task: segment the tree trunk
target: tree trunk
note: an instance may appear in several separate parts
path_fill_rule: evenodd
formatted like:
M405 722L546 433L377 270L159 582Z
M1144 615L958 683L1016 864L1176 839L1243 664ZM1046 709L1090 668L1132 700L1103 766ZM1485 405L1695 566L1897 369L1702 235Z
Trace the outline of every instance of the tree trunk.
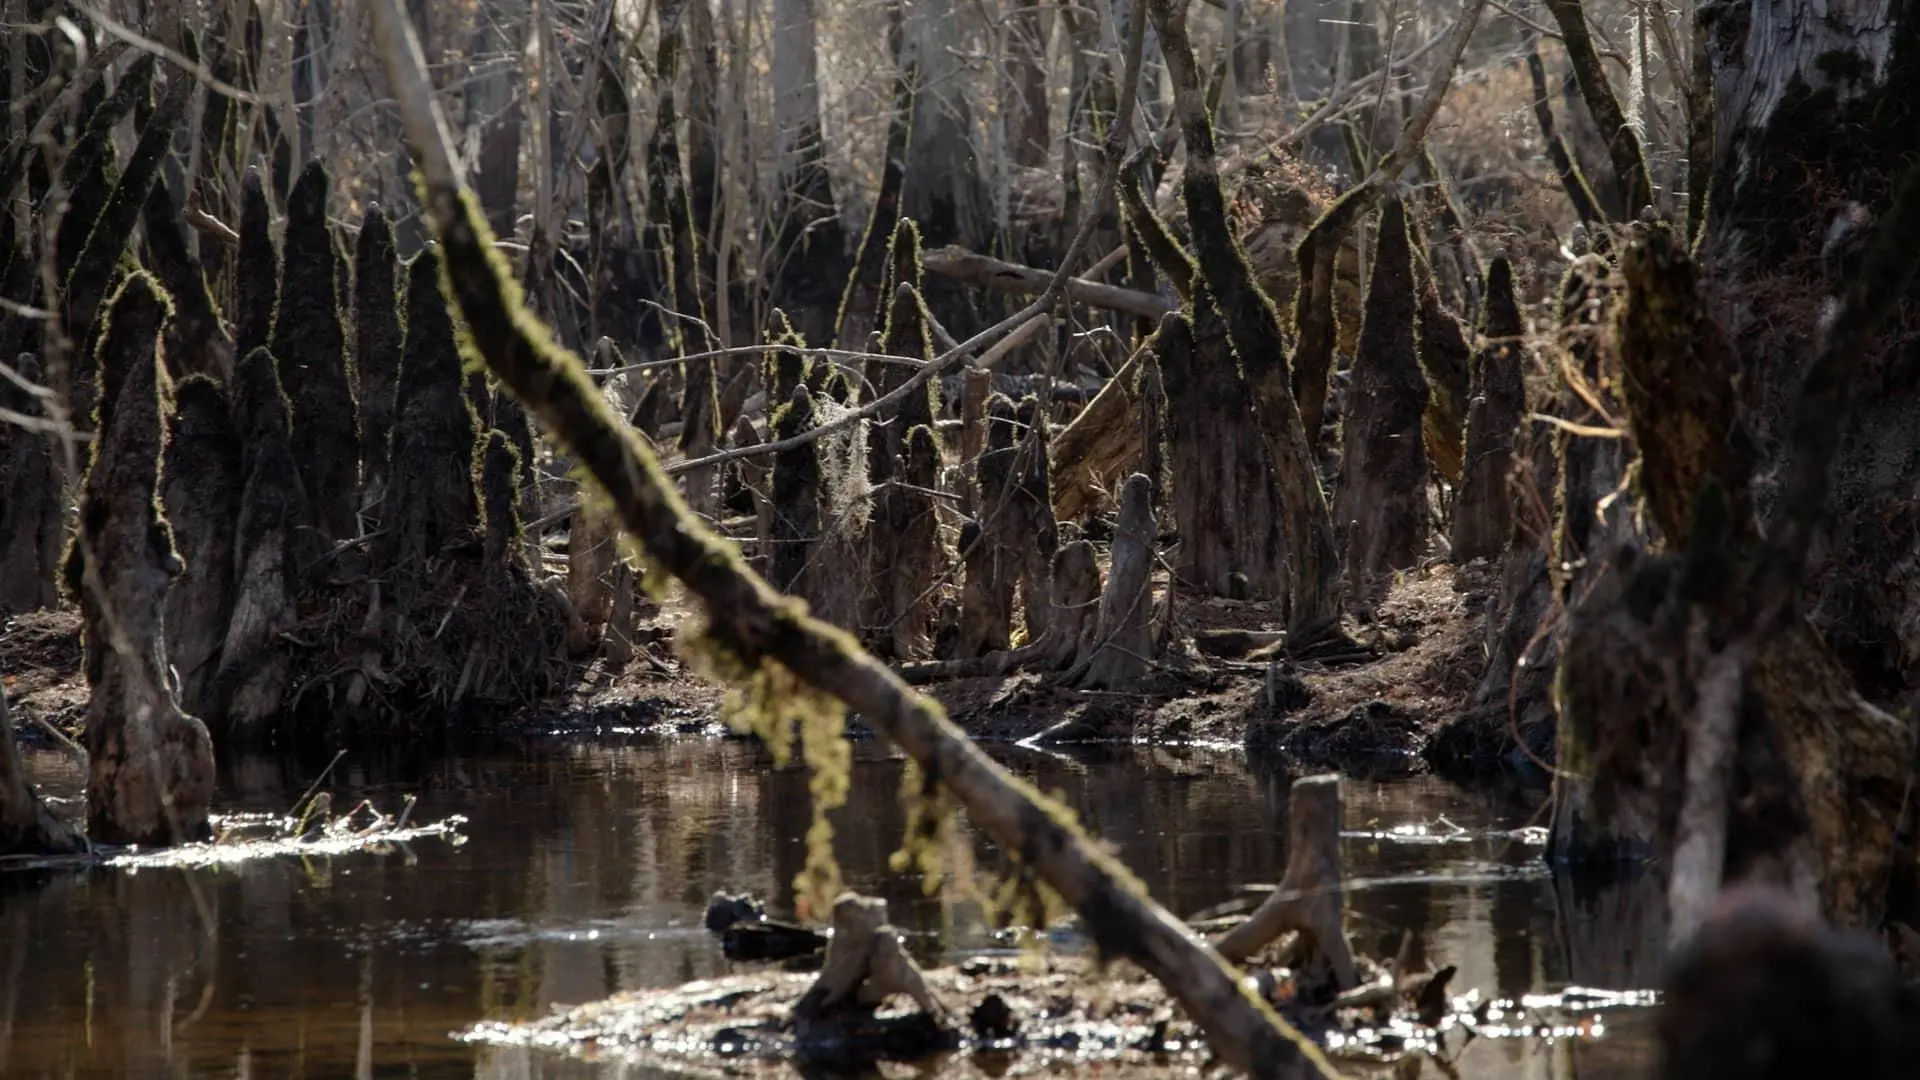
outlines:
M1463 474L1453 510L1451 555L1456 564L1499 556L1513 537L1515 514L1508 483L1515 461L1515 444L1527 403L1523 378L1528 367L1522 351L1524 328L1515 296L1511 265L1504 257L1493 262L1486 288L1487 308L1482 337L1486 340L1472 361Z
M773 257L779 260L772 273L771 303L783 310L809 345L821 346L833 339L841 284L847 277L846 240L824 154L817 47L815 0L777 0L773 7L773 45L774 121L778 158ZM893 223L887 220L882 238L892 236ZM864 341L842 345L854 349L865 348Z
M166 381L156 348L165 302L151 279L143 273L129 277L107 310L99 351L100 434L83 487L81 526L68 574L81 600L89 697L85 738L89 761L88 830L94 841L162 845L206 838L214 780L214 758L208 732L199 719L181 713L166 686L168 666L163 628L166 591L182 567L158 504Z
M58 605L57 572L64 535L60 468L56 460L52 433L0 420L0 614L14 614ZM0 405L32 419L43 414L38 400L16 387L10 380L0 380ZM14 367L24 379L39 385L42 372L33 354L21 354Z
M475 191L490 225L500 236L515 236L524 107L516 88L519 63L501 62L492 74L474 81L468 93L468 124L481 126L479 157L475 175ZM476 56L501 61L519 57L523 51L519 29L527 20L526 5L516 0L487 0L481 6L475 44Z
M163 507L185 568L168 589L164 616L169 660L177 676L180 707L193 716L207 717L218 713L215 676L233 605L234 529L242 495L241 447L225 388L206 376L195 376L177 385L164 459L161 490Z
M991 230L991 204L972 141L972 106L966 91L971 84L961 56L961 15L953 0L928 0L907 5L903 25L904 56L916 79L901 212L918 223L927 249L958 245L975 251L987 248ZM981 320L971 293L956 283L937 279L928 283L927 304L937 320L961 340L980 329Z
M1046 165L1050 144L1051 124L1047 56L1050 25L1049 12L1042 4L1022 1L1008 15L1009 53L1007 62L1015 94L1014 107L1003 118L1011 160L1017 165L1036 168Z

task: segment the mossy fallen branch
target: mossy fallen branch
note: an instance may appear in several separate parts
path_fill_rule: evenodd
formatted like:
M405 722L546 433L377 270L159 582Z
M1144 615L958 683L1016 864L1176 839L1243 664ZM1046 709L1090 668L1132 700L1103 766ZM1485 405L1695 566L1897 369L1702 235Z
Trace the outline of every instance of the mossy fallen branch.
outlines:
M574 356L554 345L547 329L527 312L495 250L479 206L459 184L410 24L393 0L373 7L378 42L420 165L426 212L445 251L443 284L470 326L472 339L503 383L532 408L600 486L651 560L679 580L707 606L709 646L750 670L777 664L853 709L946 786L984 832L1018 856L1078 911L1103 954L1130 958L1162 981L1204 1028L1225 1063L1260 1077L1301 1078L1337 1075L1321 1051L1283 1023L1236 972L1155 902L1118 861L1097 846L1058 804L1043 798L992 761L946 719L938 704L915 693L891 671L860 649L851 636L809 617L799 603L779 595L746 567L737 552L693 517L644 442L623 428Z

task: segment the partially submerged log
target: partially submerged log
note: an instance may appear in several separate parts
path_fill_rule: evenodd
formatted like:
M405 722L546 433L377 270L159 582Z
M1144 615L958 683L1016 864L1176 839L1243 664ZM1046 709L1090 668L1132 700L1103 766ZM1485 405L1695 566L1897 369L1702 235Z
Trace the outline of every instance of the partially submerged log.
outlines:
M220 655L234 606L235 524L240 512L244 481L241 442L224 387L206 375L194 375L176 385L162 472L161 501L184 569L168 589L165 608L166 645L181 708L193 716L212 717L220 713L216 679Z
M1286 960L1300 986L1317 988L1328 998L1356 987L1360 981L1345 927L1346 896L1339 848L1343 824L1340 781L1337 776L1325 775L1296 779L1289 790L1287 867L1277 890L1251 915L1218 942L1215 948L1230 962L1245 962L1284 933L1295 932L1298 936Z
M1503 257L1491 265L1486 288L1486 316L1482 332L1483 343L1472 362L1472 389L1466 424L1466 455L1459 491L1454 502L1451 543L1453 561L1460 563L1497 556L1513 537L1515 515L1509 480L1515 461L1515 445L1526 406L1524 329L1515 296L1511 264Z
M1431 514L1428 492L1428 462L1422 433L1429 393L1415 347L1416 304L1404 211L1399 200L1389 200L1384 209L1363 327L1347 400L1340 482L1332 510L1341 536L1349 585L1356 601L1368 609L1380 601L1395 572L1416 567L1428 550Z
M1108 580L1099 605L1098 628L1079 664L1086 669L1081 684L1096 689L1121 689L1144 676L1155 659L1150 623L1153 606L1151 574L1154 565L1156 528L1151 500L1151 484L1146 476L1137 473L1126 479L1111 554Z
M131 275L108 307L98 350L100 436L83 487L79 533L68 570L80 598L89 690L85 739L89 764L87 795L88 834L98 842L161 845L201 839L210 834L207 816L215 782L212 743L202 722L181 712L168 689L163 616L167 588L181 568L158 499L167 381L156 348L168 303L147 274Z

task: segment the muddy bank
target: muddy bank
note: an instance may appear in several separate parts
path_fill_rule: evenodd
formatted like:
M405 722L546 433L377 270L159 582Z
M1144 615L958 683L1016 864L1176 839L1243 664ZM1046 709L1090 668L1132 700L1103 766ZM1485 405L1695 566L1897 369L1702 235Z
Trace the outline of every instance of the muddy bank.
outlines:
M1239 602L1179 589L1173 594L1173 641L1166 659L1128 691L1072 688L1041 673L952 679L925 687L975 739L1057 746L1123 743L1240 747L1267 760L1366 775L1392 775L1436 769L1452 776L1527 771L1528 760L1511 750L1504 717L1471 714L1470 705L1484 662L1489 581L1482 570L1441 565L1406 575L1394 584L1371 622L1353 627L1357 648L1344 656L1296 662L1283 657L1284 633L1271 605ZM675 628L686 624L692 613L671 596L639 627L635 657L622 667L602 659L586 667L571 694L551 706L488 718L465 738L646 733L676 735L722 734L723 690L692 675L672 648ZM76 735L87 702L78 614L58 609L10 617L0 638L0 666L19 721L43 720ZM1164 579L1155 586L1162 602L1167 597Z

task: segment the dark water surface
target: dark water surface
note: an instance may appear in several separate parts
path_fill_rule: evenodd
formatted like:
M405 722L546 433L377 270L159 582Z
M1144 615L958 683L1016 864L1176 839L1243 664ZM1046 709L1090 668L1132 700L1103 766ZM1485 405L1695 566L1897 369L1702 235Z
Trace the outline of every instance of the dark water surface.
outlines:
M713 889L752 890L787 911L810 814L803 774L771 771L761 751L741 743L685 739L621 744L534 744L512 753L452 761L403 784L372 779L343 764L331 785L337 809L366 797L388 810L417 793L414 822L465 816L458 835L333 857L282 857L221 869L0 873L0 1077L642 1077L641 1069L567 1059L550 1051L470 1045L453 1037L478 1020L529 1021L562 1006L728 972L729 966L697 923ZM1453 992L1524 1001L1515 1024L1547 1022L1523 997L1571 986L1632 990L1652 983L1662 933L1640 892L1578 896L1545 872L1524 811L1431 779L1385 783L1348 781L1346 856L1356 948L1380 958L1404 929L1423 936L1432 965L1457 964ZM1286 775L1253 770L1236 754L1129 748L1084 761L1009 750L999 756L1044 789L1061 792L1177 915L1250 896L1243 886L1277 882L1284 865ZM837 816L839 857L849 886L884 895L920 957L936 960L989 943L976 906L962 899L929 899L885 868L905 822L896 798L901 766L876 745L858 747L852 804ZM1587 1009L1577 1022L1602 1021L1603 1038L1449 1038L1447 1068L1430 1060L1395 1076L1500 1080L1607 1080L1650 1075L1644 1011ZM224 810L288 810L307 780L244 767L220 803ZM81 777L68 759L30 752L29 763L50 795L76 796ZM975 840L979 868L998 870L998 853Z

